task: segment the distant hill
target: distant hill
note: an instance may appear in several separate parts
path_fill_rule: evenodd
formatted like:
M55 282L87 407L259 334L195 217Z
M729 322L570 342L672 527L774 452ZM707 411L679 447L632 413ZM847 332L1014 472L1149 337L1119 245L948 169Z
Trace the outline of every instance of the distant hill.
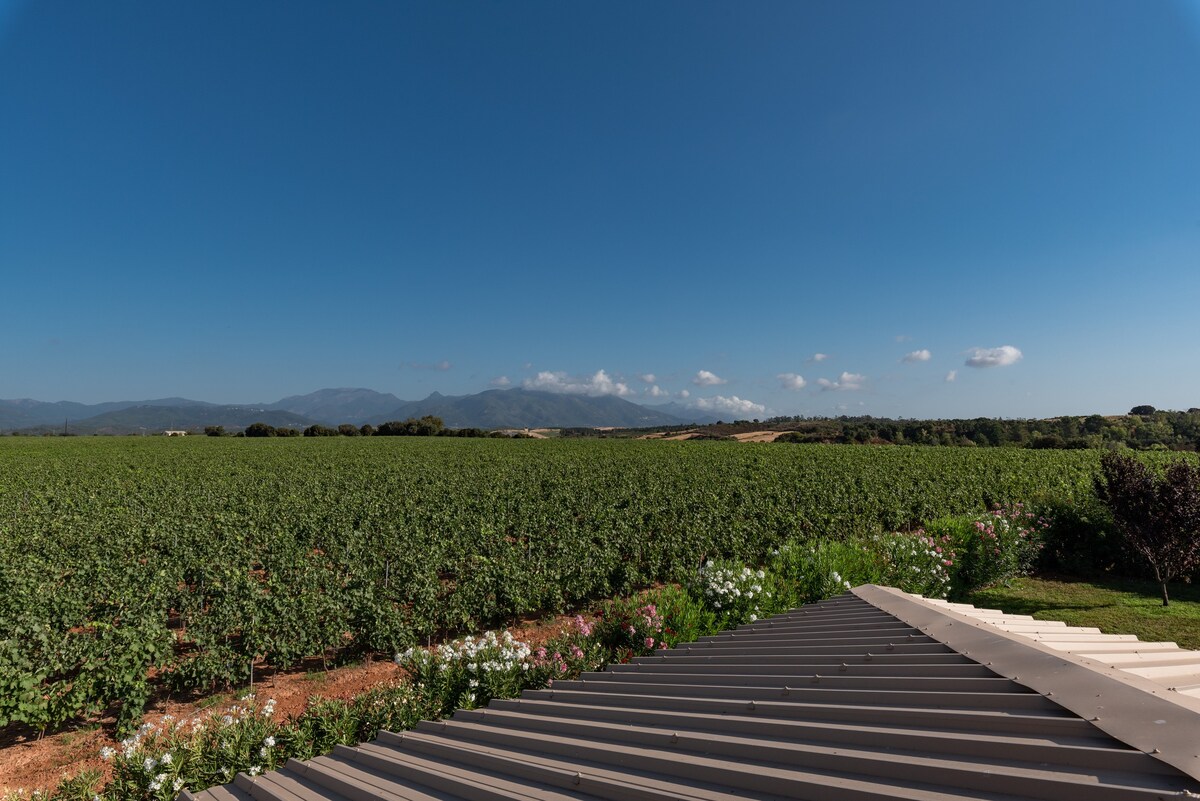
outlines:
M199 431L208 426L220 425L232 431L260 421L275 426L303 428L316 422L327 425L378 423L432 415L439 417L450 427L507 428L596 427L633 428L715 422L717 417L672 403L656 407L643 406L614 396L591 397L522 389L490 390L472 395L448 396L435 392L420 401L403 401L394 395L361 388L331 388L281 399L271 404L221 405L179 398L87 404L28 400L0 400L0 430L18 430L30 433L61 430L65 419L71 432L82 434L127 434L175 429Z
M22 429L47 426L61 428L64 420L77 421L108 413L135 407L213 407L211 403L175 397L152 400L105 402L96 404L84 404L70 401L48 402L29 399L0 400L0 430Z
M335 389L323 389L304 395L290 396L271 404L263 404L264 409L286 411L329 425L348 423L359 425L386 415L406 402L394 395L361 388L339 388Z
M159 433L165 430L187 430L197 432L208 426L220 425L232 430L243 428L255 422L264 422L274 426L302 429L312 424L314 420L289 412L264 409L260 407L225 405L187 406L162 406L138 405L104 413L67 424L68 431L78 434L118 434ZM51 430L61 430L63 424L60 420L56 425L38 427Z
M449 427L511 428L594 427L638 427L680 424L686 420L613 396L596 397L520 389L490 390L468 396L445 396L435 392L424 400L405 403L371 421L375 423L432 415L440 417Z

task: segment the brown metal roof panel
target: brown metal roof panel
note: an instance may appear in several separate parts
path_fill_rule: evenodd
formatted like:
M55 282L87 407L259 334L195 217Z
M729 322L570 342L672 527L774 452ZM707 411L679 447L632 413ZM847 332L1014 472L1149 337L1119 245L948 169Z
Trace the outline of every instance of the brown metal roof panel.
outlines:
M288 767L293 773L301 777L312 785L321 788L321 794L327 798L333 795L349 801L370 801L377 799L411 801L428 801L432 799L451 798L455 797L433 795L418 788L412 780L401 787L385 787L354 770L347 770L340 759L327 755L302 763L289 762Z
M850 641L838 644L825 644L762 646L747 644L684 644L676 647L680 653L695 655L733 653L745 656L771 656L778 655L787 656L818 655L863 655L876 653L931 654L953 653L952 649L939 642L909 643L902 639L896 642L872 643L857 643ZM656 654L668 654L668 649L659 649Z
M991 743L1014 744L1035 749L1059 745L1088 751L1138 753L1089 726L1057 726L1062 721L1085 722L1068 718L1039 721L1055 725L1038 727L1028 719L996 713L912 713L907 710L862 709L859 715L821 714L835 709L814 708L809 716L788 718L767 716L770 710L747 712L738 709L686 710L653 707L637 708L524 700L492 703L487 709L464 713L470 719L497 713L520 713L523 717L564 718L607 721L754 735L764 733L783 738L840 741L856 732L869 732L885 741L898 736L904 742L926 738L952 753L974 753Z
M1035 693L1003 692L946 692L914 690L897 690L845 689L828 682L823 688L820 682L808 683L795 687L757 687L668 684L644 684L633 681L604 680L600 681L558 681L555 686L567 690L617 691L624 694L667 695L743 700L748 702L772 701L891 706L918 708L959 709L1036 710L1051 713L1060 711L1059 706Z
M912 627L901 623L891 616L883 616L867 621L861 621L848 623L840 621L820 622L800 621L779 621L769 618L753 623L744 624L721 633L702 636L699 640L708 640L724 638L733 635L741 636L747 633L775 634L788 632L837 634L842 633L865 633L903 629L912 631Z
M906 676L886 672L882 675L865 675L853 673L848 669L830 668L822 672L804 671L790 674L775 673L762 675L708 672L703 673L634 671L587 673L580 677L580 681L597 682L625 682L678 685L700 685L712 687L815 687L850 690L935 692L948 694L967 693L1018 693L1029 694L1030 690L1008 679L994 675L957 677L920 675Z
M782 664L763 664L756 662L737 664L674 660L652 663L635 661L627 664L610 666L607 671L618 675L628 673L669 674L711 674L775 676L784 679L821 674L838 673L861 676L975 678L996 678L997 674L981 664L968 661L928 664L901 662L882 664L876 661L868 662L860 660L849 662L827 658L822 660L805 659Z
M793 644L802 645L819 642L836 644L842 642L882 643L906 641L919 642L932 642L932 640L910 626L884 628L860 631L817 631L788 629L779 631L755 630L728 632L720 636L704 637L688 645L707 645L740 647L744 645L769 645L777 643L785 645Z
M1060 709L1035 711L942 709L891 707L884 705L869 706L837 703L794 703L766 701L739 701L727 699L708 699L684 696L629 695L555 690L526 691L521 700L504 703L520 703L525 700L553 700L564 704L655 709L723 715L743 715L771 719L860 723L868 725L905 726L969 735L982 732L1053 739L1058 742L1086 743L1092 741L1108 741L1112 739L1087 722Z
M244 790L257 801L328 801L328 795L299 784L288 776L284 768L252 778L242 772L235 778L234 785Z
M494 767L505 764L521 770L543 769L571 775L581 790L602 798L643 798L642 792L657 791L665 798L726 799L750 797L758 799L795 799L817 801L880 801L884 799L905 799L913 801L957 801L986 798L995 801L1009 801L1018 797L990 790L987 794L938 787L922 782L883 782L825 771L814 772L797 767L784 768L713 760L693 755L678 760L677 755L656 756L636 750L619 755L593 747L590 743L576 744L570 754L558 755L531 752L493 743L484 744L422 732L404 734L403 747L442 754L471 765ZM616 794L621 788L636 794ZM608 783L595 788L596 781Z
M652 655L634 658L629 664L663 664L760 665L764 666L779 665L841 665L845 655L833 654L767 655L752 656L733 653L696 652L673 652L664 650ZM853 663L862 664L948 665L979 664L970 658L949 650L933 653L885 652L870 652L871 660L865 659L866 653L852 655Z
M285 791L301 801L340 801L347 797L307 779L291 767L286 765L282 768L254 778L254 782L266 785L275 785L281 792ZM433 795L422 798L414 794L411 801L445 801L445 797ZM303 767L298 761L290 760L289 765Z
M246 792L232 784L222 785L212 787L193 797L197 797L205 801L254 801Z
M1135 777L1107 771L1072 771L1057 765L1044 769L967 760L938 759L926 756L764 742L749 742L719 735L697 738L660 732L655 736L661 745L631 744L632 732L620 743L586 737L559 736L548 738L502 728L450 720L420 725L414 736L438 738L456 748L501 749L530 756L574 759L582 754L587 763L679 778L697 778L711 785L787 796L802 791L815 775L867 778L891 785L919 785L957 791L993 792L1046 801L1058 801L1086 785L1088 798L1103 801L1161 797L1161 792L1182 789L1176 773L1171 778L1143 773Z
M968 738L958 733L937 733L905 727L876 727L853 725L764 720L755 718L658 712L632 709L609 709L607 715L596 715L593 708L562 709L563 704L545 704L539 711L525 705L518 710L490 708L455 713L455 721L506 727L550 734L572 734L657 745L663 737L733 737L751 744L751 757L765 759L776 745L783 743L817 745L828 747L846 746L877 751L966 758L1000 764L1061 765L1081 770L1123 773L1154 772L1174 776L1176 772L1146 755L1111 740L1103 746L1060 745L1049 740L998 736L982 731ZM706 742L705 753L716 753Z
M475 801L516 801L524 799L537 799L541 801L568 801L587 797L582 794L507 773L480 769L471 765L442 758L435 758L392 747L339 747L334 751L335 768L346 775L356 777L369 784L386 788L398 786L402 787L415 780L438 794L437 798L468 799Z
M410 731L403 734L381 733L379 740L357 747L356 751L385 760L400 760L411 753L454 762L464 767L504 774L601 798L640 800L689 798L717 801L741 797L725 788L716 788L688 777L673 778L627 768L615 769L593 764L586 758L590 749L579 750L578 759L567 760L498 747L483 747L467 741L457 741L423 732ZM763 797L775 799L783 796L769 795Z
M742 624L720 632L704 636L703 639L719 639L751 633L811 632L837 634L845 632L856 633L869 633L876 630L907 629L911 627L891 616L884 616L868 618L858 617L843 619L833 617L829 618L773 616Z

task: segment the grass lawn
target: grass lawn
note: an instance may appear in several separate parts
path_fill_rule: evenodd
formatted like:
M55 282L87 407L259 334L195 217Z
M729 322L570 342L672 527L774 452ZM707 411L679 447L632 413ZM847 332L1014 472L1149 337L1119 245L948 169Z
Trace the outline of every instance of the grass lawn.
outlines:
M1092 582L1063 577L1014 579L1010 587L999 586L972 593L964 600L978 607L996 608L1015 614L1028 614L1038 619L1063 621L1070 625L1098 627L1104 633L1137 635L1142 641L1174 641L1182 648L1200 650L1200 585L1169 584L1170 606L1162 607L1158 586L1150 582L1123 580Z

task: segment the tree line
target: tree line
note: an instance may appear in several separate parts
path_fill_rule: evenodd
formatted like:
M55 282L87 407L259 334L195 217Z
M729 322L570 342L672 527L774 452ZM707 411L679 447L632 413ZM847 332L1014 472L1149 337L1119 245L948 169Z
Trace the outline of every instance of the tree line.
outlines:
M931 420L900 420L866 417L845 417L821 419L790 417L772 418L757 427L789 430L777 442L814 442L860 444L897 444L1019 447L1071 449L1125 447L1144 450L1200 451L1200 408L1191 408L1186 411L1160 411L1151 406L1136 406L1127 415L1107 416L1071 416L1034 420L1006 420L987 418Z
M317 424L313 424L301 430L294 428L273 426L264 422L253 423L240 432L227 432L223 426L208 426L203 430L206 435L215 437L229 436L259 438L290 437L425 436L462 437L509 437L513 435L502 432L493 432L474 427L448 428L440 417L427 415L420 418L411 418L401 421L387 421L376 427L366 423L360 426L346 423L333 427Z

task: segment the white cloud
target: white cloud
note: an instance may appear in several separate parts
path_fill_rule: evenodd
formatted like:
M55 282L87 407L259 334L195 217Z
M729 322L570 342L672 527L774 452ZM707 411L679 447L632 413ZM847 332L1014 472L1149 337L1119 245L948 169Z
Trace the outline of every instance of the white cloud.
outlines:
M951 370L946 374L945 381L948 383L956 381L957 375L957 370Z
M806 386L807 382L802 376L794 373L782 373L777 375L777 378L780 382L782 388L792 390L799 390Z
M727 384L726 380L721 378L708 370L699 370L691 382L698 386L713 386Z
M818 384L826 391L846 391L859 390L863 389L866 379L866 375L843 372L837 380L833 381L823 378L818 380Z
M502 375L494 378L489 382L490 386L497 388L503 388L511 385L511 380L506 376Z
M613 381L602 368L590 377L574 377L562 372L541 371L534 378L524 380L521 385L525 388L567 394L578 394L596 396L609 395L624 396L632 394L632 390L624 383Z
M653 385L644 392L651 397L657 398L669 396L670 393L662 389L658 385Z
M906 363L928 362L931 358L931 352L927 349L921 349L910 352L903 357L902 361Z
M646 373L639 376L640 380L647 384L655 384L657 379L655 374L651 373Z
M766 411L766 406L735 396L726 397L720 396L710 398L699 398L691 404L695 408L706 411L719 412L728 412L735 415L762 414Z
M812 362L818 363L824 361L829 358L828 354L818 352L813 354L807 361Z
M683 389L678 393L680 398L686 399L690 397L690 393L687 389Z
M1004 345L996 348L975 348L971 350L965 362L966 366L982 368L1010 366L1023 358L1022 352L1017 348L1010 345Z
M894 339L897 343L901 343L909 341L913 338L912 337L904 334L899 334L901 335L896 335Z

